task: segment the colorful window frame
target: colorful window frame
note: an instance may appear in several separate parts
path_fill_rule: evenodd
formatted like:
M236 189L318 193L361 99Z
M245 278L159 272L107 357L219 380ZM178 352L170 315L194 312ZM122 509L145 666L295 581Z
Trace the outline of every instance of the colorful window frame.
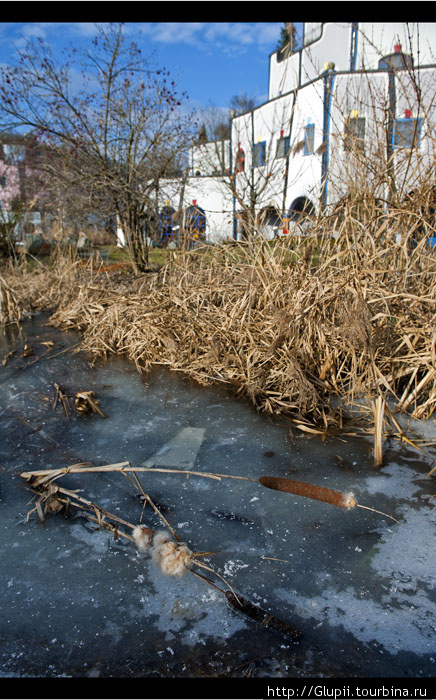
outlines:
M265 165L266 161L266 141L259 141L253 145L253 167L259 167Z
M282 136L277 140L276 153L276 158L285 158L288 156L290 148L290 136Z
M303 155L310 155L314 153L315 123L308 123L304 128L304 136Z
M419 147L421 139L422 123L422 118L406 118L395 119L392 140L392 144L394 148L406 148Z

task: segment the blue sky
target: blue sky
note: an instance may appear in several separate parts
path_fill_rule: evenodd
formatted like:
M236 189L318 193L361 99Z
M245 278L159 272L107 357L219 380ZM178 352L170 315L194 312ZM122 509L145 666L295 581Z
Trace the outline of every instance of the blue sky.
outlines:
M255 97L257 105L267 100L268 86L269 55L275 50L282 22L126 22L125 29L126 35L138 41L145 55L153 54L157 63L169 70L181 91L186 91L190 99L190 106L196 110L212 106L218 108L227 107L231 96L242 93ZM55 50L64 48L72 43L77 46L90 43L95 33L95 24L91 22L1 22L0 27L0 64L7 64L18 48L22 48L28 38L39 36ZM149 3L141 3L142 8Z

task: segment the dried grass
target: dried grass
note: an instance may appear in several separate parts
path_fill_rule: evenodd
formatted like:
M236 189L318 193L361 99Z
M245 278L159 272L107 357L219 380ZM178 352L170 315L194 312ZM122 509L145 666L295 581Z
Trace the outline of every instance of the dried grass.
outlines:
M19 324L23 319L27 315L23 306L18 300L13 290L2 276L0 274L0 326L3 326L14 323Z
M143 372L158 364L186 374L202 385L223 384L249 399L260 410L272 414L287 414L325 431L342 424L342 413L336 398L347 404L366 398L369 422L373 420L372 401L378 397L395 402L397 411L407 411L415 418L430 418L436 407L436 324L436 289L434 282L436 259L424 242L411 249L409 244L420 213L397 209L383 216L370 199L357 208L356 202L345 201L329 216L314 223L311 238L292 237L270 243L261 239L179 253L161 270L120 286L104 271L60 258L50 269L38 269L27 275L18 270L4 275L8 289L22 309L52 309L51 323L60 328L80 330L83 336L81 347L94 360L114 354L125 354ZM376 444L376 460L380 459L380 444Z

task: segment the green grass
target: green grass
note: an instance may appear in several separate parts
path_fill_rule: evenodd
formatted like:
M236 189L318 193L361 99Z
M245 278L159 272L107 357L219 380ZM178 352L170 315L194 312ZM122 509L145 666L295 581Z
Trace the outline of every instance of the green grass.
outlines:
M99 249L107 253L107 262L131 264L128 252L126 248L113 245L107 245L105 246L100 246ZM152 267L160 267L168 261L170 253L167 249L157 248L149 248L149 262Z

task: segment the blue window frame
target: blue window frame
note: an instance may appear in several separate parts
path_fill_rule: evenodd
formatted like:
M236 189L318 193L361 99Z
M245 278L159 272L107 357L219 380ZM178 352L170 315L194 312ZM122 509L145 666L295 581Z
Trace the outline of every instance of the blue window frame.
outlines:
M193 205L188 207L185 211L185 231L194 236L201 236L205 234L206 230L206 218L205 211L200 207L196 205Z
M281 136L278 140L277 138L276 158L284 158L288 155L290 147L290 136Z
M166 206L161 209L159 220L159 229L161 237L167 238L172 237L173 233L174 225L174 221L173 217L176 211L170 206Z
M253 144L253 167L257 167L265 165L266 161L266 141L264 141Z
M314 147L315 127L315 123L308 123L304 129L304 138L303 155L309 155L314 153Z
M422 120L421 118L403 118L401 119L396 119L394 123L393 138L393 148L406 148L419 147L421 138Z

